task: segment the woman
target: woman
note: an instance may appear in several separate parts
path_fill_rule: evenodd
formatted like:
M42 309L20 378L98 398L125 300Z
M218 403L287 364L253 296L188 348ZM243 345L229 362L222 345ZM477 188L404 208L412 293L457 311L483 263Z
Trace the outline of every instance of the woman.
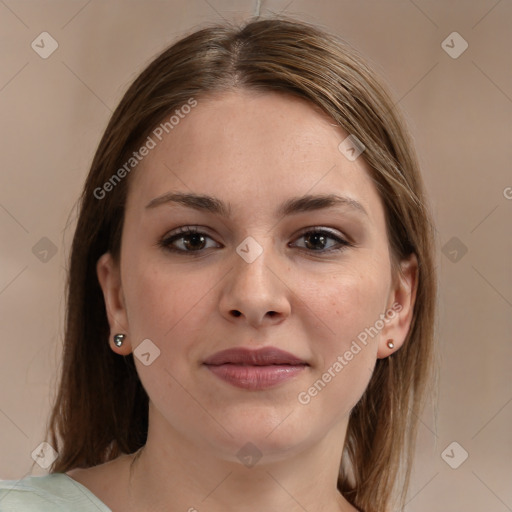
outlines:
M436 291L433 227L413 146L392 100L362 58L343 41L307 24L281 18L253 20L241 28L225 25L199 30L166 49L137 77L114 113L97 150L83 192L70 263L63 372L46 437L58 455L47 476L2 482L0 510L147 511L166 510L284 510L385 512L405 502L418 420L432 370Z

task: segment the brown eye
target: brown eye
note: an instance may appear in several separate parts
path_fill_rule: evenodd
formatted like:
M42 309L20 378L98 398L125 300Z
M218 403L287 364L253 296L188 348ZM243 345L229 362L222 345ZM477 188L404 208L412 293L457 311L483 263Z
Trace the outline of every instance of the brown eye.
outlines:
M323 229L321 230L311 230L302 234L299 238L303 238L305 242L304 248L311 252L328 253L332 251L337 251L342 250L346 247L351 245L349 242L329 231ZM328 241L334 241L334 243L330 242Z
M179 231L169 236L164 237L159 243L160 246L169 251L183 254L190 253L198 253L208 248L215 247L219 247L218 243L207 247L207 240L214 240L205 233L199 232L196 228L185 227L179 229Z
M194 250L199 250L204 248L205 242L205 238L202 234L193 233L195 234L185 235L180 238L184 241L184 245L187 249Z
M176 233L164 237L158 244L166 250L179 254L200 255L207 249L215 247L219 248L221 245L214 242L210 236L191 227L184 227L179 229ZM333 252L340 251L353 244L330 231L323 229L312 229L302 234L298 239L304 239L304 245L292 245L311 253L326 254ZM214 243L208 246L208 239Z

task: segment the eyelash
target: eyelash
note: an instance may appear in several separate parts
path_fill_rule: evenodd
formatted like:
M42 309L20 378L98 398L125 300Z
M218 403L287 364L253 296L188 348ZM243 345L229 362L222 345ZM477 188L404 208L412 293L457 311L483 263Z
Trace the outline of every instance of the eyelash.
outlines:
M169 236L165 236L156 244L167 251L181 255L199 256L203 254L205 249L190 251L175 248L171 245L174 241L182 239L192 235L202 235L211 239L211 237L205 233L198 230L194 227L185 226L187 227L182 227L175 233ZM336 241L341 246L334 248L315 250L310 250L306 248L299 248L300 250L315 254L330 254L334 252L339 252L344 250L348 247L355 245L324 228L314 227L302 232L299 236L299 238L303 237L307 235L318 234L326 235L327 237Z

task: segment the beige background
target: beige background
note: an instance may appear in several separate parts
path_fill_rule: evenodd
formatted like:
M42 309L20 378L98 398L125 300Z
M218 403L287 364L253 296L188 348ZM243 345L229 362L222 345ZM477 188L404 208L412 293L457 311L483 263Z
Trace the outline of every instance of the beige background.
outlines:
M431 197L438 228L440 289L439 343L441 349L440 390L437 412L429 408L422 417L416 463L407 511L451 510L471 512L512 510L512 343L511 215L512 211L512 66L512 2L503 0L455 1L348 1L262 0L260 14L282 11L336 32L358 48L385 78L410 123ZM64 316L63 295L66 262L74 226L74 206L103 128L128 85L155 54L178 37L209 22L245 18L257 11L258 2L245 0L140 1L0 1L0 103L1 115L0 228L1 251L0 285L1 350L0 363L0 478L19 478L31 471L32 452L41 442L58 369ZM58 50L43 60L30 45L45 30L58 42ZM455 30L470 46L457 58L450 57L441 44ZM441 455L454 440L459 444L446 460L458 461L464 448L470 456L456 469L450 468ZM452 52L461 49L460 41L447 39ZM55 245L56 254L42 252ZM34 474L45 474L37 465Z

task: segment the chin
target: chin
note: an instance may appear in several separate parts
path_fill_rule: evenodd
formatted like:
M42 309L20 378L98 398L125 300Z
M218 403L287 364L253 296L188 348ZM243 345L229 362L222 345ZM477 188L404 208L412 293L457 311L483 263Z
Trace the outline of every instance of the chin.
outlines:
M295 453L298 453L315 442L315 435L312 426L303 421L297 423L293 418L293 413L288 416L290 410L278 415L274 412L266 417L261 411L257 414L246 413L239 417L224 416L222 424L230 434L223 430L216 430L214 439L211 432L202 434L203 439L209 440L210 446L220 453L222 458L233 462L245 464L246 460L253 461L262 458L261 463L276 462L288 458Z

